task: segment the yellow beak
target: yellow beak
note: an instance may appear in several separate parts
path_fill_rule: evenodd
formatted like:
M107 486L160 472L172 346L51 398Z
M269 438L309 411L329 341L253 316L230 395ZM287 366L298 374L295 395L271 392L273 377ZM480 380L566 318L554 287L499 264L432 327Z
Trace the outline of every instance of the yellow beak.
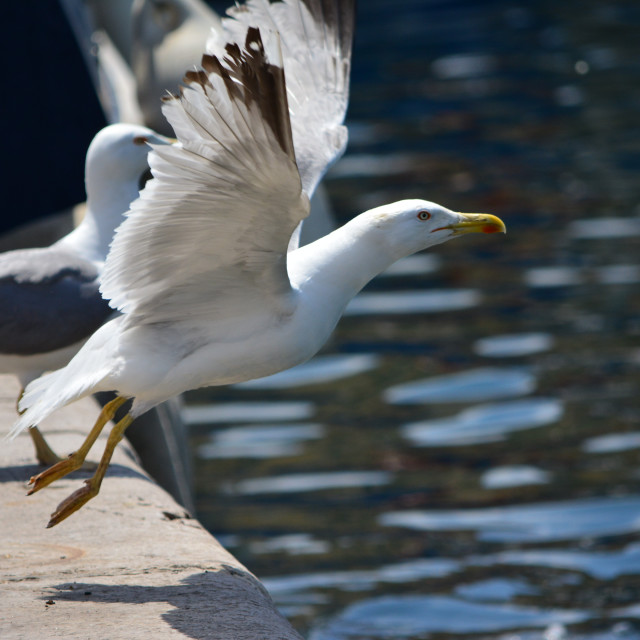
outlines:
M470 233L506 233L506 227L503 221L499 218L493 215L481 213L459 213L464 219L445 228L453 229L455 235Z

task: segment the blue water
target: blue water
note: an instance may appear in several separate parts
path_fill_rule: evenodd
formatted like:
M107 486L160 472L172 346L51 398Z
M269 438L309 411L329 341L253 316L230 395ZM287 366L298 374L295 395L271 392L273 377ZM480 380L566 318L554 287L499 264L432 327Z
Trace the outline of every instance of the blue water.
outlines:
M506 220L508 236L464 237L402 262L369 285L352 303L326 348L315 360L289 372L248 384L187 394L185 416L192 429L199 517L265 584L283 613L311 640L341 640L477 638L496 640L624 640L640 638L640 184L640 4L619 0L609 2L370 0L360 3L354 56L348 154L325 181L339 223L372 206L402 198L423 197L462 211L489 211Z

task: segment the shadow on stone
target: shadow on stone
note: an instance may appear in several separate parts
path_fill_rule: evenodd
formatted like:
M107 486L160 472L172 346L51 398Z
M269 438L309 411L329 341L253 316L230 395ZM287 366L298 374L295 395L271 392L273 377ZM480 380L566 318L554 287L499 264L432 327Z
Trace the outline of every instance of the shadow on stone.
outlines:
M46 467L36 464L30 465L21 465L4 467L0 467L0 483L13 482L25 482L25 487L31 477L43 471ZM123 465L117 464L111 464L105 477L105 482L110 477L135 478L139 478L151 483L153 482L144 474ZM71 480L83 480L91 477L94 471L87 469L80 469L69 474L65 478ZM93 458L88 461L93 462Z
M166 624L190 638L201 640L245 640L272 637L273 629L279 627L284 618L276 610L267 592L251 573L224 564L219 571L205 571L193 574L172 585L114 585L95 583L65 583L54 586L57 593L49 592L41 597L45 600L143 605L150 603L166 603L172 606L172 610L160 615ZM299 640L299 636L291 629L287 635L278 637L284 640ZM168 567L180 572L180 567Z

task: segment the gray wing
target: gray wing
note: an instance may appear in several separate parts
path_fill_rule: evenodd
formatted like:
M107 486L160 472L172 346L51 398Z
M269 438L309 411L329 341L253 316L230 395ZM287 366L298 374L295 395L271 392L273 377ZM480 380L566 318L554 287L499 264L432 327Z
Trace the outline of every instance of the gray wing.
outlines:
M95 265L73 254L56 248L49 248L18 250L0 254L0 353L26 356L48 352L69 346L90 336L113 312L99 292L99 274Z

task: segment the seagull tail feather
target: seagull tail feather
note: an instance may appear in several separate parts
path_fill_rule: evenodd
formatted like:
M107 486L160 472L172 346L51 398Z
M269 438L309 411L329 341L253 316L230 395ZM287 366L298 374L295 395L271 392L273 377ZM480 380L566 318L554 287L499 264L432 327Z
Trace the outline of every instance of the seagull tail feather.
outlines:
M53 372L45 374L28 385L19 403L19 408L22 413L12 428L8 437L12 439L25 429L38 424L56 410L85 395L85 384L80 388L75 385L69 385L67 367Z
M72 402L97 391L106 390L100 386L110 372L108 362L102 367L93 370L86 366L88 361L100 362L96 355L107 341L110 334L109 325L116 321L111 321L98 330L64 368L45 374L31 382L26 388L19 402L20 417L13 426L8 437L13 438L27 428L38 424L56 410Z

